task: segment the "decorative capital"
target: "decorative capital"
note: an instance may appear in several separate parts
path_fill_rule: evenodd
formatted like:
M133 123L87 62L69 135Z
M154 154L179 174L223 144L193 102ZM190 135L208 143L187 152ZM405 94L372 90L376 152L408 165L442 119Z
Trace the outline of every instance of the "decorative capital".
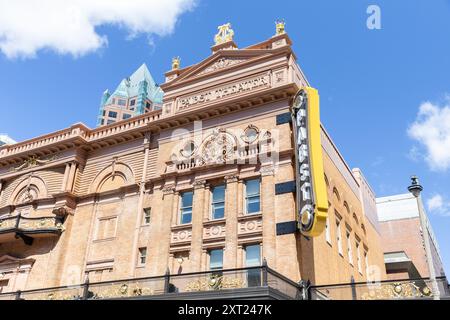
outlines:
M279 19L275 22L276 26L276 35L280 35L285 33L285 21L281 19Z
M162 188L162 191L164 195L169 195L174 193L175 191L175 186L171 185L170 186L166 186Z
M227 183L231 183L239 181L238 180L238 175L236 174L234 175L228 175L224 177L224 179Z
M206 185L206 180L198 180L194 181L193 185L194 189L200 189L205 187Z
M180 61L181 61L180 57L177 56L177 57L172 58L172 70L178 70L180 67Z
M274 168L271 164L270 166L267 166L261 167L260 172L262 177L263 176L273 176L275 172Z

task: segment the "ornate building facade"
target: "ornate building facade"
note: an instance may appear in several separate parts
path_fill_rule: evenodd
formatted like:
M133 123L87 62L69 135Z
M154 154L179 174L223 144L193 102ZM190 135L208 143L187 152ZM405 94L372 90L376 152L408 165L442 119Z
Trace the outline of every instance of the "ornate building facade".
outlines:
M329 206L326 229L319 237L308 238L289 228L296 220L294 147L290 109L293 97L300 88L310 85L298 64L288 36L278 23L277 34L262 42L245 48L237 48L229 26L222 26L210 56L194 65L182 68L176 58L161 87L164 92L163 108L93 129L81 124L16 144L0 147L0 284L3 292L80 284L88 277L91 283L113 280L247 268L265 265L290 281L308 280L317 285L386 278L379 231L371 211L375 206L375 196L360 171L352 171L323 127L320 133ZM176 292L193 291L192 279L177 284Z

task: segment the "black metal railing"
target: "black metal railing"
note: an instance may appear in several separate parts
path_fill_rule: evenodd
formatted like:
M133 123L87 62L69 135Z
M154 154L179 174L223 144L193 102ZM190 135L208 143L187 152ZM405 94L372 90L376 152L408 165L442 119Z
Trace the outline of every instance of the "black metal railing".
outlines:
M301 299L301 289L298 284L264 265L261 266L233 269L227 269L216 271L199 272L180 274L171 274L167 272L162 276L140 278L90 283L88 279L82 284L77 285L21 291L0 294L0 300L86 300L109 299L136 299L161 295L167 295L186 294L200 292L208 292L224 290L233 290L237 292L241 289L252 288L269 288L285 299Z

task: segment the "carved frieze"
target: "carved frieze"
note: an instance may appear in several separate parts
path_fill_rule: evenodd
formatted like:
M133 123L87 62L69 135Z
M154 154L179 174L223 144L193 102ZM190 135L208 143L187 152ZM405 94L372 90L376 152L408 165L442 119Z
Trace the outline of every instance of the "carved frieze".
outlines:
M58 155L54 155L50 157L40 158L35 156L31 156L20 165L16 167L11 167L11 171L15 172L20 171L39 166L44 165L57 159L58 159Z
M173 230L172 229L171 239L171 243L174 244L180 243L187 242L191 241L192 235L192 230L190 227L189 229Z
M238 234L241 235L257 233L262 232L262 217L258 215L251 219L245 217L245 219L241 219L238 224Z
M224 238L225 236L225 223L223 222L224 223L209 225L205 225L203 231L203 237L205 241L208 240L214 240L220 238Z

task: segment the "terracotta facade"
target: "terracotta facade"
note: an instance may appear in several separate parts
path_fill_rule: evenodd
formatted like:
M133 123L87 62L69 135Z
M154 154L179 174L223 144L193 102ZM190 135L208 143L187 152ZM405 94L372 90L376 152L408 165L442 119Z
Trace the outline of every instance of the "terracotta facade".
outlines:
M295 194L291 192L276 194L276 185L295 180L291 124L283 119L289 111L291 99L300 87L309 84L296 62L289 37L285 34L279 34L259 44L239 50L232 40L214 47L210 56L196 65L170 71L166 75L166 83L161 86L165 93L162 109L92 130L82 124L16 144L0 147L0 233L0 271L8 281L3 281L2 292L82 283L87 273L91 282L161 275L168 269L173 273L210 270L209 252L213 249L223 249L223 268L237 268L247 266L246 247L258 243L261 249L260 258L265 258L271 268L293 280L309 279L316 284L349 282L352 276L358 282L374 276L386 279L379 233L365 215L365 208L361 199L360 184L323 128L322 135L324 163L330 205L328 229L318 238L307 239L298 233L276 235L276 224L295 220ZM212 219L212 187L225 184L224 218ZM248 194L245 181L259 179L259 212L247 214ZM20 214L23 218L35 218L36 226L7 232L6 221ZM181 197L184 192L193 192L192 206L181 209ZM180 214L191 210L191 223L181 224ZM338 244L337 223L340 227L342 245ZM44 218L57 218L47 226Z

